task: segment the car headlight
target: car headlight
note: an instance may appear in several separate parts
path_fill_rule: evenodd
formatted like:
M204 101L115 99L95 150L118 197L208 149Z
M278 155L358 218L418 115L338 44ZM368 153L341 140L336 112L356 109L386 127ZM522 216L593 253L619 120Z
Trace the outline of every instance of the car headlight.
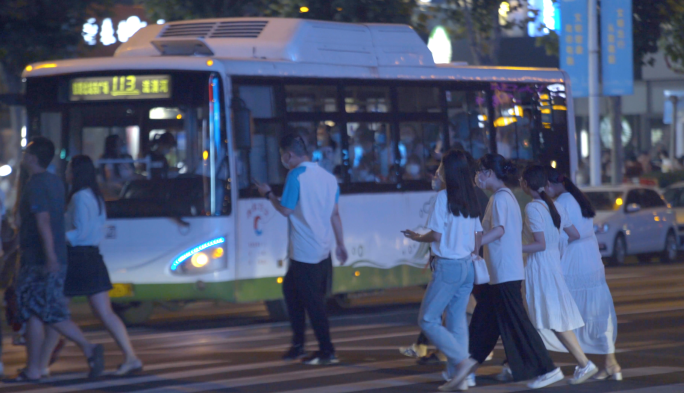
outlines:
M203 274L227 268L224 245L225 243L225 237L220 237L199 245L179 255L172 263L170 267L171 272L175 274L187 275L198 274Z
M610 225L606 224L599 225L595 223L593 227L596 234L599 234L608 232L609 228L609 226Z

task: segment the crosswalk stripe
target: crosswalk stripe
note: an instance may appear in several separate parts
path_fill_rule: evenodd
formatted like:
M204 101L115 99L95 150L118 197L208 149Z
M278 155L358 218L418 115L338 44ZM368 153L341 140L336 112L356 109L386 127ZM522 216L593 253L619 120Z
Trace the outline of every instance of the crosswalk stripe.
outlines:
M358 382L338 385L284 391L278 393L352 393L367 390L398 387L425 383L444 382L440 374L421 374L417 375ZM525 382L498 384L486 386L480 386L469 389L480 393L510 393L529 390ZM684 369L675 367L643 367L645 368L628 369L623 371L623 375L627 378L663 374L684 371ZM613 393L681 393L683 384L678 384L679 390L668 389L673 385L661 387L670 390L647 390L660 388L649 388ZM567 380L556 383L552 387L567 386ZM489 370L482 368L478 370L478 375L487 374ZM589 383L601 381L590 380Z
M278 393L351 393L366 390L388 388L394 388L411 385L426 383L431 383L439 381L444 382L439 372L432 374L425 374L375 380L352 383L339 385L291 390Z
M122 386L144 383L155 382L162 382L170 380L178 380L186 378L199 377L215 374L252 370L273 368L285 366L289 363L278 359L278 361L273 361L235 365L208 368L167 373L156 375L148 375L128 377L117 379L90 382L74 386L52 387L46 389L40 388L23 391L22 393L36 392L47 393L61 393L79 391L85 391L109 387ZM1 383L0 388L16 386L18 384L7 384Z
M412 330L410 331L386 334L376 335L357 336L349 338L341 338L333 339L332 343L336 344L340 343L371 340L390 338L412 336L417 337L420 331L416 330ZM271 346L258 348L254 349L255 351L266 352L276 350L280 350L285 349L290 347L290 344L282 344ZM306 347L315 346L318 344L312 343L308 343Z
M180 361L182 362L174 361L176 362L158 363L149 365L145 364L143 369L146 371L153 371L178 368L201 366L220 363L224 363L224 361ZM60 373L45 379L43 381L48 383L74 380L78 380L86 378L87 374L86 372L68 372L64 373ZM34 385L30 383L14 383L10 386L17 387L27 385ZM106 371L103 376L114 375L114 370L110 371ZM9 385L7 384L0 383L0 389ZM67 370L74 369L72 367Z
M148 349L158 349L162 348L167 349L187 347L195 347L203 345L209 345L213 346L222 344L237 343L243 342L268 341L280 338L290 337L293 334L289 331L279 333L273 333L265 335L251 336L225 337L213 337L209 340L203 339L197 339L202 342L193 341L187 342L166 343L145 347ZM360 325L332 328L330 333L339 333L378 329L384 329L394 327L407 326L405 325L381 324L375 324L373 325ZM290 347L289 344L285 346Z
M396 360L394 361L387 361L339 366L322 368L318 367L300 371L292 371L281 373L238 378L226 379L216 381L192 383L186 385L170 387L166 386L138 391L135 393L159 393L172 392L197 393L217 390L222 389L231 389L247 386L302 380L310 378L330 377L358 373L374 371L382 369L395 369L405 367L414 366L415 362L408 360Z
M186 388L193 392L211 391L219 388L243 386L280 382L325 376L330 376L372 371L384 368L396 368L412 366L416 363L410 359L387 361L324 368L317 367L301 371L292 371L275 374L260 375L251 377L233 378L210 382L191 383L175 387L167 386L145 390L142 392L165 392ZM163 382L223 373L259 369L268 369L289 364L283 361L274 361L255 364L241 365L163 374L154 376L144 376L86 383L73 386L53 387L42 389L26 390L21 393L42 392L40 393L61 393L86 391L111 387L127 386L144 383Z
M627 390L617 391L612 393L680 393L684 392L684 383L680 383L678 384L658 386L654 387L654 386L642 388Z

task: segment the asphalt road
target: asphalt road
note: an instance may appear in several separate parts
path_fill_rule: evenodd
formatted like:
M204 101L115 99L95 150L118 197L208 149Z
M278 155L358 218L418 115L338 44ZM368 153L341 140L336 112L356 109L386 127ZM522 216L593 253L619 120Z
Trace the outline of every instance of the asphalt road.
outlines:
M270 322L262 305L231 306L210 304L198 304L176 312L158 310L149 323L130 329L134 346L145 363L145 372L122 379L107 375L95 381L85 379L86 363L74 345L66 346L59 361L51 369L52 377L39 384L0 384L0 392L44 392L55 393L78 392L276 392L298 393L407 392L436 392L440 383L441 366L417 366L414 360L399 355L397 347L411 343L418 334L416 320L421 289L408 289L355 299L351 308L332 312L332 333L341 363L334 366L320 367L282 362L279 357L288 348L290 335L287 324ZM617 310L619 326L617 354L625 379L621 382L591 382L578 386L570 386L562 382L541 391L565 392L682 393L684 389L684 264L664 265L652 264L609 268L607 274ZM74 305L75 319L83 325L91 341L105 344L107 371L112 372L122 360L122 356L109 336L96 324L83 305ZM469 389L475 392L520 392L529 390L522 383L503 384L494 380L504 356L501 346L497 346L494 359L478 370L477 387ZM5 336L3 357L6 373L11 375L25 362L24 347L10 345L10 337ZM575 366L568 354L554 353L553 358L568 377ZM315 339L309 334L310 349L315 349Z

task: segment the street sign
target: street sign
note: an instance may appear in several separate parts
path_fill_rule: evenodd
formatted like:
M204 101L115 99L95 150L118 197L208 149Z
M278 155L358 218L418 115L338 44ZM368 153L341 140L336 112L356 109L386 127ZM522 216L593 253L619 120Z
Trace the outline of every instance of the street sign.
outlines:
M574 97L587 97L589 94L588 35L587 37L588 30L587 15L588 5L587 0L561 0L561 27L558 31L560 36L560 53L561 69L565 70L569 75L573 94Z
M634 77L633 66L632 13L632 0L601 0L601 56L603 91L603 96L620 96L633 94L633 81Z

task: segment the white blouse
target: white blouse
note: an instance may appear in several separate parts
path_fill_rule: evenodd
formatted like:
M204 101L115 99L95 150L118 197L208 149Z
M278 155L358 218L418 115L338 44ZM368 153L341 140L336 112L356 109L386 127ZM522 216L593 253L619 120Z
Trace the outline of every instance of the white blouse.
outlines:
M72 246L98 246L104 237L104 227L106 219L106 213L104 203L99 204L93 192L88 187L75 193L72 197L67 208L66 217L66 235L68 243Z

